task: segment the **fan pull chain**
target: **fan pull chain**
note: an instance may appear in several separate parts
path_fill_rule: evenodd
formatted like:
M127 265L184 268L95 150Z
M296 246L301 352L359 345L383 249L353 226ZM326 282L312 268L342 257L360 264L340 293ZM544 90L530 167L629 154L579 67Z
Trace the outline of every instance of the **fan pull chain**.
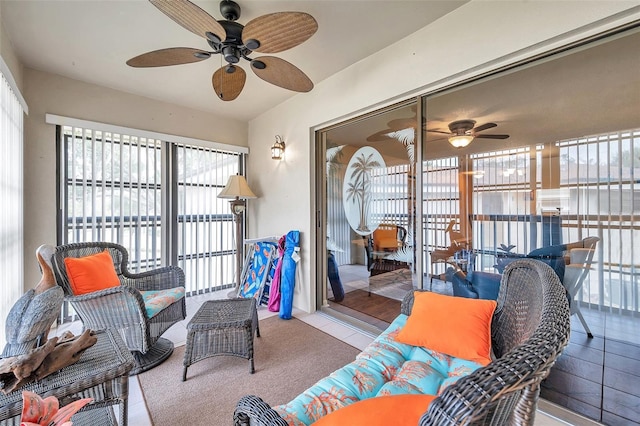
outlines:
M223 79L224 74L222 73L220 73L220 92L219 96L221 100L224 100L223 89L224 77ZM224 57L220 56L220 68L222 68L223 64L223 58Z

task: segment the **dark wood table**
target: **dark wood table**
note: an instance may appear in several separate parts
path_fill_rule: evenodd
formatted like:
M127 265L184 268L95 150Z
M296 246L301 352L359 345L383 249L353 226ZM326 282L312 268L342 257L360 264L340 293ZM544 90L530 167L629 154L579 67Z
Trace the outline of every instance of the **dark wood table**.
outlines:
M106 330L95 333L98 339L96 344L85 351L79 361L37 382L33 382L6 395L0 393L0 426L19 425L22 408L22 390L33 391L42 397L54 396L60 400L60 407L80 398L91 398L95 400L72 417L74 426L127 425L128 381L129 373L135 364L134 358L117 332ZM112 407L119 404L119 414L117 418Z

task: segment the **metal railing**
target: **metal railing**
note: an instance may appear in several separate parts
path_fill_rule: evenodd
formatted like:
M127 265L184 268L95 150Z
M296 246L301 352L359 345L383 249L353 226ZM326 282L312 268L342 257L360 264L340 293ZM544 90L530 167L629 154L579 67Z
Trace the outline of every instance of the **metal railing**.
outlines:
M162 220L159 215L149 216L89 217L68 218L67 224L68 241L73 242L91 241L94 237L98 241L110 241L125 246L129 253L129 269L134 272L144 271L162 266L161 247L161 230ZM194 252L178 251L178 265L185 271L186 290L189 295L229 288L234 285L233 271L235 271L235 245L230 237L228 241L219 240L217 245L220 249ZM189 231L188 227L216 224L219 231L217 235L226 237L225 229L234 229L234 219L232 213L226 214L213 214L181 215L176 218L183 235L192 235L198 238L209 238L209 236ZM209 273L206 282L199 278L198 272L202 272L203 268L213 268L218 263L225 263L231 274L219 273ZM224 259L224 262L216 262L215 259ZM150 244L146 239L150 235Z

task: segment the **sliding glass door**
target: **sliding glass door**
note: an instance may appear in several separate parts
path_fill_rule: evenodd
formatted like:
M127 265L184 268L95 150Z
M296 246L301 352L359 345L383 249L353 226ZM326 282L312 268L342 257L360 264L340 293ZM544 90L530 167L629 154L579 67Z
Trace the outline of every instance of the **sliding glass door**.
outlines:
M411 102L322 132L324 167L322 181L327 183L322 201L326 224L326 278L320 292L322 306L380 327L398 314L400 301L405 292L413 288L415 272L415 226L416 208L415 181L416 103Z
M424 112L422 172L423 244L420 251L433 290L466 297L463 286L456 286L459 276L479 294L487 289L493 276L498 284L505 266L521 256L531 256L552 266L567 291L572 313L570 343L542 385L541 397L605 424L617 425L640 424L640 396L637 392L640 314L640 155L640 33L637 29L610 36L486 78L424 96L422 107ZM469 136L468 146L457 148L452 145L456 136Z
M318 308L380 330L399 312L398 298L415 287L451 295L469 297L456 282L468 283L478 296L487 297L486 283L498 283L492 298L496 297L502 273L509 263L521 256L532 256L552 266L567 291L572 313L570 344L542 384L541 396L605 424L640 424L640 397L636 389L640 335L640 172L640 30L636 28L559 49L538 60L521 63L476 80L425 94L418 104L411 101L319 131L317 151L318 210L319 252L326 249L327 257L318 258Z

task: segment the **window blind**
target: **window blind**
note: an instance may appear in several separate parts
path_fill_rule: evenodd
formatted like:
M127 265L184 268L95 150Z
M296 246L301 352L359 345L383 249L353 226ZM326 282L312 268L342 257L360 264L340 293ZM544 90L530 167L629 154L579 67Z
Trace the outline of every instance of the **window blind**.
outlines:
M123 245L129 252L129 269L138 272L169 264L179 265L184 271L187 295L232 287L235 282L235 226L227 201L216 198L230 175L239 173L243 168L245 147L234 150L219 144L206 144L186 138L189 143L170 142L154 136L166 136L100 124L94 125L79 120L65 119L70 125L59 125L60 155L60 202L62 213L60 222L59 243L94 241L108 241Z
M0 142L2 149L4 163L0 170L0 198L4 204L0 212L0 283L0 317L4 319L15 302L23 292L24 283L23 268L23 257L24 251L23 236L23 117L25 112L21 103L3 72L0 80ZM3 325L0 329L0 342L6 341L5 329Z

